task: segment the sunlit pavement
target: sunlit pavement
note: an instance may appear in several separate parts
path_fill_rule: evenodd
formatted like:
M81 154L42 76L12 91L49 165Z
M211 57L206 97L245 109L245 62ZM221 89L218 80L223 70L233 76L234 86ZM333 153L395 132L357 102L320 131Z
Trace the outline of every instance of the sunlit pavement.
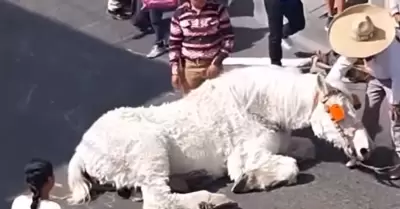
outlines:
M130 40L133 30L129 23L111 20L104 14L105 6L104 1L58 0L24 0L7 2L3 0L0 4L0 121L1 125L0 134L3 144L0 149L0 163L4 166L0 173L2 188L0 195L3 199L0 208L8 208L12 197L24 191L23 166L31 157L37 156L50 159L56 167L57 186L53 195L59 198L66 195L66 165L83 132L105 111L123 105L136 106L149 103L158 104L164 101L176 99L176 95L165 93L170 91L169 70L163 59L150 61L137 54L147 53L152 43L152 36L139 41ZM272 208L281 209L393 209L400 208L399 190L381 184L371 175L355 170L349 170L342 164L342 154L326 145L318 143L317 156L322 162L311 165L302 165L303 171L299 178L299 185L281 188L268 192L235 195L230 192L230 184L223 186L219 191L233 198L245 209ZM234 56L261 57L267 56L266 26L250 17L254 8L246 9L251 3L234 8L242 8L236 12L232 11L233 20L238 36L238 45ZM68 206L62 199L58 200L64 208L86 208L101 209L112 208L125 209L140 208L142 204L122 199L111 194L106 194L96 201L86 206ZM323 41L319 41L325 34L322 27L323 20L314 19L308 13L309 25L304 37L314 41L317 45L328 46ZM390 139L388 131L388 120L382 119L381 124L384 129L377 137L378 144L390 147ZM314 146L309 139L297 137L295 142L300 145L300 150L314 150ZM350 85L358 95L363 98L363 84ZM382 110L382 116L386 115L388 111L386 106ZM285 52L286 57L293 57L292 52ZM313 44L309 50L316 50ZM308 135L304 130L300 135ZM316 33L311 32L314 25ZM311 7L306 11L312 11Z

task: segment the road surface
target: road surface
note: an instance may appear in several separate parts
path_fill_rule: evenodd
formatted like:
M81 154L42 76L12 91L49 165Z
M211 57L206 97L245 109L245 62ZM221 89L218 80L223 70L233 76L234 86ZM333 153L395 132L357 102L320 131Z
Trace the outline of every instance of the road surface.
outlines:
M104 15L104 5L102 1L60 0L30 0L8 1L0 0L0 116L1 130L0 163L3 167L0 174L2 188L0 192L0 208L9 208L13 197L25 191L23 172L23 165L32 157L40 157L50 159L56 168L56 178L58 185L55 189L53 195L60 197L66 194L66 166L76 145L85 130L106 110L125 105L134 106L171 100L160 95L171 90L169 82L169 69L163 59L150 61L139 55L147 52L152 42L151 36L139 41L129 40L132 30L128 23L111 20ZM237 201L245 209L391 209L400 208L399 189L380 184L374 176L344 167L342 153L322 143L316 143L318 162L303 166L299 185L281 188L268 192L235 195L229 191L231 184L220 185L219 192L225 193ZM232 17L239 39L234 56L262 57L267 56L266 34L268 29L253 19L244 7ZM142 205L107 194L91 205L70 207L62 200L58 200L64 209L81 208L105 209L109 208L128 209L139 209ZM384 130L377 136L377 141L380 145L390 147L387 119L383 118L380 122ZM296 140L304 149L314 149L315 147L308 138L312 135L303 130L300 135L307 136ZM351 85L355 93L362 97L363 85ZM307 36L309 40L317 40L324 34L316 31L313 36ZM286 57L294 56L289 52L285 52ZM387 113L387 106L382 111L382 115ZM324 45L322 41L317 41L319 45Z

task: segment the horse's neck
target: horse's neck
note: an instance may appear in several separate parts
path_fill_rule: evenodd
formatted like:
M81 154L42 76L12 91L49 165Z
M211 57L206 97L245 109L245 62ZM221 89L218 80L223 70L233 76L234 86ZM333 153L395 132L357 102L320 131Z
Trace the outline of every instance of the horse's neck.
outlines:
M279 79L275 80L268 80L269 84L264 92L259 92L266 94L259 98L267 98L267 100L261 100L257 101L258 105L253 106L256 107L262 107L255 112L264 116L269 121L285 129L290 130L303 128L309 126L310 124L309 120L311 115L314 104L314 100L316 92L316 79L311 76L300 75L295 78L290 79L290 78L285 79L286 83ZM253 111L251 106L248 110Z

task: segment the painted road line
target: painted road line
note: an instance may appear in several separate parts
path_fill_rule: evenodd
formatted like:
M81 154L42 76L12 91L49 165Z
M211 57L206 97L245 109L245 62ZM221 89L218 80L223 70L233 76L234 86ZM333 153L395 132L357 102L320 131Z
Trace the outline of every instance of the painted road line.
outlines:
M268 57L228 57L223 61L223 65L228 65L228 66L233 65L237 65L256 66L266 66L270 65L270 58ZM303 66L310 63L311 62L311 58L286 58L282 59L282 66L298 67Z

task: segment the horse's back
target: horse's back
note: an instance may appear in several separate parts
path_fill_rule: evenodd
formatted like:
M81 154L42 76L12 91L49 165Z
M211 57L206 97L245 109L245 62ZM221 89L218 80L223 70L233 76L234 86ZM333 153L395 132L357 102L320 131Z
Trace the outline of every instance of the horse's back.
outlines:
M126 165L125 159L130 159L134 160L139 152L139 146L142 140L146 138L146 133L150 134L149 130L150 128L148 123L142 123L139 115L135 114L137 108L124 108L112 109L97 119L88 130L84 133L81 141L76 148L76 151L85 162L87 170L89 174L95 174L99 176L111 176L128 168L123 167Z
M288 82L300 79L308 79L316 77L314 74L302 74L298 72L299 69L292 67L287 67L265 66L247 66L235 68L221 75L221 79L225 81L242 83L244 81L248 80L254 82L258 81L267 82L280 81L284 81Z

